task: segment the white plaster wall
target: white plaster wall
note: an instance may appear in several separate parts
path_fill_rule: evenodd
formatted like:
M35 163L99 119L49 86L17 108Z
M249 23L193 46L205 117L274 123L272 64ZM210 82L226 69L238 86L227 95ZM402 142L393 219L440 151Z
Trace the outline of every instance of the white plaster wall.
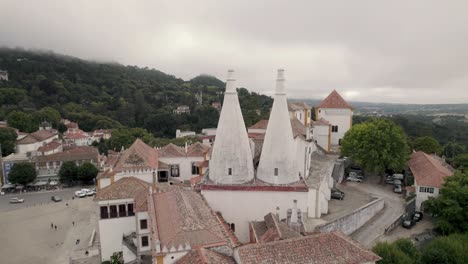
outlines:
M124 263L127 263L136 260L136 255L126 246L122 243L122 250Z
M315 125L313 129L313 134L312 136L313 138L319 146L326 150L328 150L328 142L329 126L327 125Z
M246 128L240 107L235 85L235 80L232 75L234 71L230 71L227 82L223 105L220 116L217 128L216 139L213 145L213 150L211 159L209 165L209 176L212 181L221 184L237 184L246 182L252 180L254 176L253 160L250 147ZM231 175L228 174L230 167L232 171Z
M153 182L153 173L150 171L146 172L142 172L126 173L119 173L115 175L115 181L119 180L123 178L132 176L144 181L151 183ZM157 177L157 173L156 171L156 175Z
M202 190L202 194L214 211L220 211L226 222L235 224L235 234L241 242L249 242L249 232L248 221L261 221L265 215L271 212L276 212L276 207L280 206L280 219L286 218L287 210L293 207L293 200L298 200L297 206L305 213L308 209L309 199L308 192L298 192L244 191L210 190Z
M173 179L182 181L186 180L190 180L193 176L194 177L198 176L198 174L192 174L192 163L194 162L198 162L203 161L203 157L160 157L159 160L169 165L179 165L179 177L174 177ZM169 170L169 177L170 175L170 168Z
M17 153L22 153L33 152L37 150L43 144L37 143L32 143L30 144L18 144L17 147Z
M332 132L331 135L331 145L339 145L339 139L343 138L345 133L350 129L353 112L349 109L339 109L321 108L318 112L318 119L323 118L330 122L331 125L338 125L338 133Z
M177 263L175 262L184 256L189 252L187 251L183 251L185 252L176 252L170 253L165 256L164 255L163 262L165 264L170 264Z
M266 129L261 129L249 128L248 131L250 133L265 133L266 131Z
M106 187L110 185L111 184L110 179L111 178L101 178L100 180L99 178L100 186L101 189Z
M432 193L420 192L419 187L421 187L419 184L418 186L415 182L416 196L416 210L419 211L421 210L421 204L425 201L429 199L429 197L437 197L439 194L439 190L438 188L434 188L434 193ZM424 187L430 187L428 186L421 186Z
M101 260L104 261L109 260L113 253L116 252L122 251L122 238L124 234L128 234L135 231L136 225L136 219L135 215L130 217L125 217L109 219L103 219L98 221L99 234L101 247Z

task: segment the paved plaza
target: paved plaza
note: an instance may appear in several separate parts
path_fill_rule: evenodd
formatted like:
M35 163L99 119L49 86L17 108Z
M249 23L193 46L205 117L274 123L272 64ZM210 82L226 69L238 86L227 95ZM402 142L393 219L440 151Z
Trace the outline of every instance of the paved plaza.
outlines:
M87 248L92 233L96 226L96 214L94 204L92 197L70 200L72 196L63 194L64 201L56 203L50 202L40 202L47 197L50 201L50 196L60 194L54 193L31 194L22 196L21 197L32 202L36 200L38 205L28 204L18 205L13 209L7 206L4 200L9 200L10 197L1 197L0 206L0 231L2 235L0 242L0 253L3 263L16 264L30 263L45 264L58 264L69 263L69 257L74 250L82 250ZM57 230L51 227L51 223L57 226ZM67 190L69 193L73 190Z

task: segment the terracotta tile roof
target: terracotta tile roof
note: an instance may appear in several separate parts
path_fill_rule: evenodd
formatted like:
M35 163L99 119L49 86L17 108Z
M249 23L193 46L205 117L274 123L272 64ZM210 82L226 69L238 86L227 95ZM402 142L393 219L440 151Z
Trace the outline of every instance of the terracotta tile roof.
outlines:
M287 191L294 192L308 192L308 188L303 181L300 181L293 183L285 185L271 185L257 179L252 182L236 185L219 185L215 184L209 180L201 186L201 190L231 190L254 191L276 191L289 192Z
M321 118L317 121L313 121L313 123L312 121L313 125L321 125L326 126L330 125L329 121L325 120L327 119Z
M96 179L110 178L112 176L116 174L116 172L109 169L102 172L99 172L97 176L96 175Z
M17 142L17 144L29 144L39 142L53 137L57 135L48 130L39 130L35 132L28 135Z
M296 117L290 119L291 125L293 132L294 137L301 135L305 136L306 134L306 128ZM269 120L265 119L261 120L249 128L250 129L265 129L266 131L268 124ZM263 133L249 133L249 137L252 138L256 138L260 134L265 134Z
M308 110L312 109L310 108L312 107L308 106L305 102L288 102L288 111Z
M301 236L301 234L289 228L286 223L280 222L276 214L270 213L264 216L264 221L256 222L251 222L251 224L254 234L257 239L257 243L263 243L292 238Z
M199 142L197 142L188 146L187 151L187 157L203 157L204 155L205 154L209 152L210 148L210 147L203 144Z
M158 150L159 156L162 157L185 157L185 152L184 148L174 145L176 144L170 143L169 144L159 149Z
M67 124L66 125L68 129L73 128L78 128L78 124L74 122L70 122Z
M88 138L89 136L90 135L82 131L77 131L79 132L68 133L64 135L64 138L67 139L79 139Z
M193 248L204 247L211 247L225 245L231 247L236 246L215 214L202 198L200 194L190 190L186 190L178 186L173 186L168 191L153 194L153 200L155 216L152 217L156 221L159 239L162 247L170 249L173 245L176 248L187 243Z
M80 146L72 149L44 156L37 156L33 158L33 162L39 162L60 161L66 161L89 160L97 160L99 156L98 150L96 148L87 146Z
M94 199L96 201L103 201L119 199L124 199L129 198L134 199L135 207L136 212L148 211L147 202L150 188L151 184L139 179L135 177L125 177L118 180L112 184L104 188L98 190L96 195Z
M426 186L438 188L441 188L445 180L445 177L451 176L453 173L453 169L449 165L442 161L437 159L436 158L421 151L416 152L412 153L411 158L408 162L409 167L414 176L417 185L422 186Z
M372 262L380 260L381 258L369 250L360 245L339 231L325 233L282 240L267 243L251 244L236 248L234 254L238 256L240 262L244 264L252 264L263 263L267 264L281 263L302 264L315 263L320 264L324 263L349 264Z
M336 90L334 90L316 107L319 108L345 108L352 109L352 108L341 96Z
M41 152L45 152L53 150L58 148L63 145L62 144L62 143L57 140L54 140L38 148L37 151Z
M235 264L235 261L230 257L226 256L205 248L198 248L200 249L193 250L191 251L183 257L175 262L177 264Z
M257 123L249 127L249 129L266 129L268 124L268 119L264 119L257 122Z
M144 143L141 139L136 139L135 141L127 150L123 151L116 164L114 170L119 171L145 168L150 169L158 169L158 151Z

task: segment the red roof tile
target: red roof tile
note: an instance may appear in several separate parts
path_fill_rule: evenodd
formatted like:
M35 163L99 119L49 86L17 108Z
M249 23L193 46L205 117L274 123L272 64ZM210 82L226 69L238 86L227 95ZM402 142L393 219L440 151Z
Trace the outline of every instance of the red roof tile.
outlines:
M57 135L56 134L48 130L39 130L35 132L28 135L17 142L17 144L29 144L39 142L53 137Z
M159 156L162 157L184 157L186 156L184 148L174 145L176 144L170 143L169 144L159 149L158 150Z
M249 129L266 129L268 124L268 119L264 119L257 122L257 123L249 127Z
M175 262L177 264L235 264L235 261L230 257L226 256L205 248L199 248L191 251L180 259Z
M415 179L417 185L422 186L427 186L432 187L439 188L444 184L445 178L453 174L453 169L449 165L442 161L437 159L436 158L421 151L417 151L412 154L411 158L408 162L409 167Z
M352 108L341 96L336 90L334 90L316 107L319 108L345 108L352 109Z
M288 102L288 111L306 110L310 110L312 108L309 106L304 102Z
M158 156L157 150L149 146L139 139L136 139L135 141L127 150L123 151L116 164L114 170L119 171L145 168L152 169L157 169L159 161Z
M306 134L306 128L297 118L293 117L294 118L290 118L291 125L294 137L296 137L300 135L305 136ZM265 129L266 131L268 124L269 120L265 119L261 120L249 128L250 129ZM265 134L263 133L248 133L249 138L256 138L261 134Z
M313 263L321 264L323 263L350 264L371 262L375 262L381 259L381 258L369 250L360 245L339 231L327 233L320 233L315 235L305 236L265 243L253 244L246 245L235 249L235 255L238 255L239 261L244 264L269 263L269 264L282 263L300 264Z
M37 162L60 161L68 161L89 160L95 160L97 161L99 154L97 149L93 147L83 146L79 146L65 151L43 156L37 156L33 158L33 162Z
M199 142L197 142L188 146L187 151L187 157L202 157L207 153L209 152L210 148L210 147L203 144Z
M135 211L139 212L148 210L147 206L148 204L147 202L149 194L149 190L151 186L151 184L139 179L135 177L125 177L118 180L112 184L103 188L98 190L96 195L94 199L96 201L103 201L119 199L124 199L129 198L134 199L135 205Z
M45 152L53 150L58 148L63 145L60 143L62 142L56 141L58 140L54 140L50 142L49 143L42 146L37 149L37 151L41 152Z

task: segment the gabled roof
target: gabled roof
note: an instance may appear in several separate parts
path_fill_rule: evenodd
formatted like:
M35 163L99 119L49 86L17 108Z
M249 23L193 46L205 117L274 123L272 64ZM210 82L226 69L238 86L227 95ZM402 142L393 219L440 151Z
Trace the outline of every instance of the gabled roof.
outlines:
M53 150L58 148L63 145L58 140L54 140L38 148L37 151L41 152L45 152Z
M135 177L125 177L118 180L112 184L104 188L98 190L96 195L94 199L96 201L103 201L119 199L134 199L135 207L135 211L139 212L148 210L147 205L147 201L151 184Z
M426 186L438 188L441 188L444 182L445 182L445 178L452 175L454 170L447 164L441 160L438 159L421 151L417 151L412 154L411 158L408 162L409 167L411 170L415 179L417 185L422 186Z
M300 135L305 136L306 134L306 127L295 117L291 118L290 119L291 125L294 138ZM249 128L250 129L262 129L266 130L269 120L267 119L263 119L258 122ZM253 134L249 132L249 137L251 137L250 134ZM256 137L257 135L253 136L252 137Z
M253 125L248 128L250 129L265 129L265 131L268 125L268 119L264 119L259 121Z
M257 239L257 243L263 243L292 238L301 236L301 234L289 228L286 223L280 222L276 214L270 213L264 216L264 221L256 222L251 222L252 230L253 228L254 235Z
M190 251L190 252L175 262L177 264L235 264L235 261L230 257L226 256L205 248L198 248L198 249Z
M270 264L281 263L299 263L297 264L314 263L320 264L324 263L348 264L375 262L381 259L381 258L369 250L360 245L339 231L327 233L322 233L265 243L250 244L236 248L234 254L238 256L238 260L243 264L266 263Z
M334 90L316 107L319 108L345 108L352 109L352 108L341 96L336 90Z
M47 130L43 129L45 130L39 130L26 136L17 142L17 144L29 144L33 143L40 142L53 137L57 135L51 132L52 131Z
M65 151L43 156L37 156L33 158L33 162L39 162L60 161L67 161L90 160L97 160L99 155L97 148L86 146L79 146Z
M135 141L127 150L123 151L116 164L114 170L118 171L136 169L146 168L151 169L158 169L158 154L157 150L149 146L140 139L136 139Z
M308 110L312 109L310 108L312 107L308 106L305 102L288 102L288 111Z
M197 142L188 146L187 151L187 157L203 157L206 152L207 154L210 149L210 147L203 144L199 142Z
M159 149L158 150L159 156L162 157L185 157L185 151L183 148L176 145L172 143L169 143L169 144Z
M156 221L159 239L162 247L169 249L173 246L176 248L187 243L193 248L202 247L212 247L225 245L232 247L238 244L231 239L228 233L230 231L225 229L215 214L202 198L200 194L190 190L186 190L178 186L174 187L165 192L157 193L153 193L154 211L156 215L152 217Z

